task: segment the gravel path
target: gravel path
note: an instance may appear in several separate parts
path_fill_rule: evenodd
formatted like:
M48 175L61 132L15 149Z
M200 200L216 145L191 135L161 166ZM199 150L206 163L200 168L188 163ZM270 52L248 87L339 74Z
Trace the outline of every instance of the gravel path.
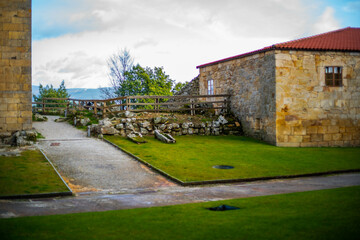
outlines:
M101 140L87 137L85 132L77 129L65 122L53 122L58 117L52 116L48 116L48 122L33 122L34 128L42 134L46 138L40 142L39 146L54 164L74 192L80 192L93 191L105 193L128 193L167 186L172 186L173 184L163 177L153 172L127 155Z

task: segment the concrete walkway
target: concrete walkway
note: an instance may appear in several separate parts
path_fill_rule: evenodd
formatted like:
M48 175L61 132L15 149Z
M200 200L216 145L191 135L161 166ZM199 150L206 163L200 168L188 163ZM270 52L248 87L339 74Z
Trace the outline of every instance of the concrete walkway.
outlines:
M75 193L80 192L127 193L157 188L164 186L172 186L173 184L163 177L151 171L127 155L101 140L87 137L85 132L77 129L66 122L53 122L58 117L48 116L48 122L34 122L33 126L46 138L39 143L39 148L43 150L56 167L70 187Z
M171 187L145 191L134 194L80 194L75 197L45 199L33 200L0 200L0 217L3 218L60 214L114 210L170 205L199 202L212 201L235 198L240 198L269 195L334 188L360 185L360 174L343 174L323 177L303 178L284 180L262 181L250 183L196 187Z
M238 198L250 197L334 188L360 185L360 174L347 174L282 180L260 181L249 183L241 183L222 185L213 185L197 187L181 187L156 174L127 155L106 143L100 140L86 137L84 132L80 131L66 123L57 123L53 121L56 117L49 117L49 121L44 123L33 123L34 127L47 138L40 142L39 146L56 166L58 170L76 194L74 197L54 198L31 200L0 200L0 218L60 214L101 211L160 206Z

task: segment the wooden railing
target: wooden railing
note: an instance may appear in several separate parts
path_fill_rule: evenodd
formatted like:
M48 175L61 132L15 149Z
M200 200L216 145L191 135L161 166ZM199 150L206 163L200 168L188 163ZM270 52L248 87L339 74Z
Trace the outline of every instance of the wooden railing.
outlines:
M85 110L94 111L95 116L101 112L104 117L108 114L113 114L126 111L126 110L134 112L168 112L189 111L192 116L199 110L209 110L213 109L217 112L222 109L226 111L229 105L229 99L230 95L196 95L192 96L128 96L109 99L90 99L84 100L85 99L62 98L45 98L40 102L33 102L33 111L38 112L46 113L50 110Z

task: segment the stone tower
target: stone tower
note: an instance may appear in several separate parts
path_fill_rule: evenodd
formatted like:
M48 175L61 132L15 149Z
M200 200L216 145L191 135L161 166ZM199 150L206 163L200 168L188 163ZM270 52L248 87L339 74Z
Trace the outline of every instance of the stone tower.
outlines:
M32 99L31 78L31 0L0 0L0 139L8 136L15 131L24 130L28 130L32 128L32 107L31 103Z

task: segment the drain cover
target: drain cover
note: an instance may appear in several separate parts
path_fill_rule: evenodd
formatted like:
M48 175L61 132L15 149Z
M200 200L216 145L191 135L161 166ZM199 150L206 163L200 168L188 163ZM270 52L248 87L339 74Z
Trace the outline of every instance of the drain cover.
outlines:
M60 144L61 143L53 142L55 143L51 143L50 146L59 146Z
M233 166L225 165L217 165L213 166L213 168L220 169L233 169L234 167Z
M232 206L224 205L220 205L220 206L209 208L207 209L214 211L220 211L235 210L240 209L240 208Z

